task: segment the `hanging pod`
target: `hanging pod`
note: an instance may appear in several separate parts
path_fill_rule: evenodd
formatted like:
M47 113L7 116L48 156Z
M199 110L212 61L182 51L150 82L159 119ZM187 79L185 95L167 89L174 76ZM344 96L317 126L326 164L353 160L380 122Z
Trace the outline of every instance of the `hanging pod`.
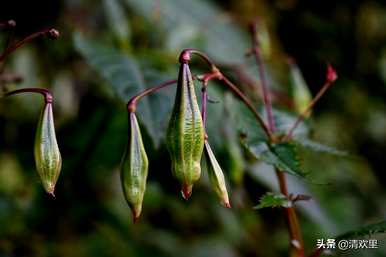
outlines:
M171 159L171 166L173 174L180 183L182 187L182 195L186 200L191 195L193 184L199 179L201 172L200 162L204 145L204 129L200 111L197 101L193 80L188 64L182 61L180 67L177 85L177 89L175 101L172 113L167 130L166 143Z
M209 179L212 187L220 201L222 205L228 208L232 207L231 206L229 200L228 193L226 188L226 184L223 172L215 157L213 152L208 142L209 141L205 141L205 156L206 160Z
M35 140L34 152L37 171L40 176L43 186L47 193L54 195L55 186L59 176L61 169L62 161L56 138L55 131L53 114L52 101L50 98L46 103L41 113L38 124L37 129Z
M141 133L135 113L131 112L129 114L129 138L122 161L121 168L121 182L125 198L132 211L134 222L138 220L142 210L142 204L146 188L146 183L148 172L148 160L143 143Z

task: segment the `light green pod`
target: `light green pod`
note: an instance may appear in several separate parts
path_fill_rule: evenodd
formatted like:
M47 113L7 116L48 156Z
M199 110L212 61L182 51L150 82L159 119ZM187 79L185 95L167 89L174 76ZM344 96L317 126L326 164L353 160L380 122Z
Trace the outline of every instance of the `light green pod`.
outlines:
M208 142L209 141L205 141L205 154L206 160L209 179L211 183L212 187L220 201L222 205L228 208L231 208L230 204L225 180L224 175L220 166L217 161L211 148Z
M312 96L309 89L299 68L296 64L297 63L291 63L290 66L290 86L292 90L292 94L293 98L295 111L299 114L303 112L311 101L312 100Z
M148 173L148 160L143 143L141 133L135 113L129 112L129 138L122 161L121 168L121 182L125 198L132 211L134 222L137 221L141 213L143 200L146 188L146 184Z
M61 169L62 161L56 138L55 131L52 104L51 102L47 102L44 107L41 113L39 120L35 139L34 152L37 171L40 176L43 186L47 193L54 195L55 186L59 176Z
M192 76L187 63L181 63L178 79L176 97L172 113L167 130L166 143L171 158L172 170L173 174L181 184L183 197L188 199L192 191L193 184L199 179L201 172L200 162L204 145L204 130L203 123L196 96Z

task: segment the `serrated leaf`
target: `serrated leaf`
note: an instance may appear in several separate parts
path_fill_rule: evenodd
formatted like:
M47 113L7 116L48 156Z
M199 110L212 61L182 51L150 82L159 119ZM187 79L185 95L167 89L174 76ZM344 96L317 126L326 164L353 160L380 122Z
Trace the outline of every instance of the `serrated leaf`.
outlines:
M134 57L132 57L115 49L86 39L81 34L75 34L74 39L75 48L86 60L89 65L97 71L100 75L112 88L119 99L125 104L132 96L145 89L145 82L141 71ZM138 106L139 119L144 123L149 133L158 145L159 140L159 136L157 136L151 115L150 104L147 98L143 98Z
M362 227L345 233L337 236L336 239L337 240L344 239L355 238L363 236L368 236L373 234L382 233L386 233L386 221L383 221L378 223L367 225Z
M253 208L256 210L257 210L269 207L273 208L276 207L283 207L287 208L291 206L291 202L288 198L281 194L275 194L271 192L268 192L260 198L259 203L258 205Z
M289 173L289 174L304 177L306 176L306 173L302 170L298 153L296 146L292 143L286 142L274 144L270 146L264 142L260 142L253 144L249 144L244 141L244 145L248 151L258 159L272 165L279 170Z
M339 156L347 156L350 154L349 153L345 151L339 150L333 147L321 144L322 143L317 142L307 139L294 139L295 143L303 147L313 151L323 153Z

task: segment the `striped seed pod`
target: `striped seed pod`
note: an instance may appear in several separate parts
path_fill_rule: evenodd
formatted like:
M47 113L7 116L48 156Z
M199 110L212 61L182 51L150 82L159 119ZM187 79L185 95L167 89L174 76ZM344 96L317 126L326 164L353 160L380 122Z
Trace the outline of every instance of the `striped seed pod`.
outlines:
M209 141L205 141L205 156L206 160L209 179L213 189L214 190L222 205L228 208L230 208L231 207L227 191L226 186L224 175L220 166L217 161L211 148L208 142Z
M133 213L133 219L135 223L138 219L142 210L142 204L146 188L146 183L148 172L148 160L143 143L141 133L135 113L131 112L129 114L129 137L125 152L122 160L121 169L121 181L124 194L126 200Z
M52 103L51 99L47 101L41 113L38 124L37 129L35 140L34 151L36 166L38 172L40 176L43 186L47 193L54 195L55 186L59 176L61 169L62 161L56 138L55 131L53 114Z
M172 113L167 130L166 143L171 158L173 174L181 184L182 188L182 195L186 200L191 195L193 184L199 179L201 172L200 162L204 145L204 127L196 97L194 85L191 73L188 64L183 61L181 61L177 85L177 89L175 101Z

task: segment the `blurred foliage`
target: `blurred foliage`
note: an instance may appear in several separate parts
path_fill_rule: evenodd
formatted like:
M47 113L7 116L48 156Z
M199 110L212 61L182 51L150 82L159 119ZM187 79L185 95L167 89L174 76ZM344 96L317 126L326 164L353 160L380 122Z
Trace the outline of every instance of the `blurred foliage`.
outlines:
M55 97L55 113L58 141L63 156L63 169L57 186L56 199L52 199L44 193L34 166L33 143L38 115L43 103L38 96L24 95L0 100L0 257L21 256L246 256L287 256L288 236L281 212L278 208L252 209L267 191L277 192L277 182L272 167L256 160L255 156L241 145L237 135L241 133L248 144L257 144L266 139L248 110L217 83L210 81L209 94L214 101L208 105L208 132L214 152L225 172L233 208L229 210L221 207L212 191L205 171L190 200L186 203L180 195L178 183L171 176L169 158L163 142L175 91L172 87L141 101L138 112L150 165L148 185L141 220L137 225L132 225L130 211L122 195L118 169L127 137L127 117L125 102L138 91L177 76L177 57L182 48L195 47L207 52L233 81L260 106L260 91L256 66L252 58L244 57L251 45L246 24L258 18L259 34L275 106L275 119L281 132L288 130L295 118L290 68L287 61L289 56L295 60L301 72L297 74L314 95L323 84L326 62L330 62L338 69L339 79L316 106L311 117L295 131L299 144L281 147L279 152L299 156L298 163L284 163L294 169L300 167L309 174L307 179L288 175L289 192L313 196L311 200L297 203L307 251L312 252L318 238L328 238L386 219L386 172L384 165L386 146L386 40L385 25L386 4L382 1L323 1L277 0L273 1L147 0L69 0L45 1L6 1L0 11L0 20L14 19L18 23L14 31L2 30L0 37L2 48L9 37L20 38L44 27L55 26L62 34L56 42L41 38L17 51L7 60L2 74L19 74L24 80L19 83L6 83L0 79L0 91L35 86L51 88ZM385 234L370 235L380 240L380 249L337 253L338 256L386 256ZM204 73L207 67L195 60L192 67L195 74ZM279 149L267 149L271 154Z

